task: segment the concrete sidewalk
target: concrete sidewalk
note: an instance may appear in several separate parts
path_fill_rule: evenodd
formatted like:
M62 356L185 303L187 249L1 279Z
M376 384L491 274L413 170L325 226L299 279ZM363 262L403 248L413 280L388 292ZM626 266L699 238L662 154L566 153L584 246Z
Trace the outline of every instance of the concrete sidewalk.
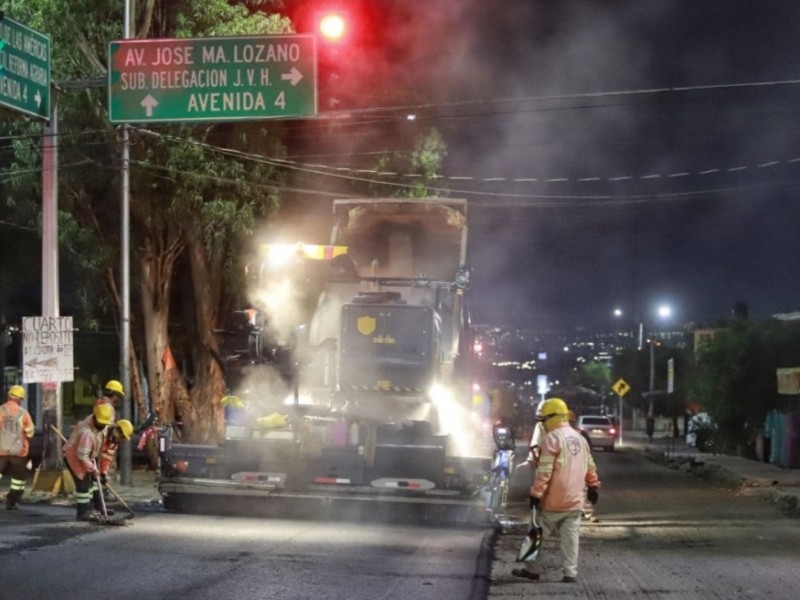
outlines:
M789 469L763 462L735 456L700 452L695 448L687 446L682 438L677 439L661 435L655 436L651 442L642 431L623 432L624 445L620 449L639 452L672 468L683 470L705 478L739 485L739 494L760 495L766 500L776 504L785 511L796 516L800 516L800 469Z
M119 483L119 476L115 477L116 481L110 481L113 490L133 509L159 508L161 500L157 488L157 472L142 469L133 469L131 485L123 485ZM32 489L34 474L30 474L21 504L28 504L47 503L60 506L74 506L74 494L59 489L55 492L38 489ZM4 498L10 483L10 477L3 477L0 481L0 498ZM107 499L109 506L121 505L110 493Z

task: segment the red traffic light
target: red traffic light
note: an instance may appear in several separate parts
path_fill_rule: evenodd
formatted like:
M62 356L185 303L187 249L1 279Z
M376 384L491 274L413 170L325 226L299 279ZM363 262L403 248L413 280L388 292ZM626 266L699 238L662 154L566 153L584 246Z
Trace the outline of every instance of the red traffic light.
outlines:
M342 13L334 12L321 14L318 20L318 31L324 40L331 42L337 42L342 40L345 36L347 32L347 23L345 17Z

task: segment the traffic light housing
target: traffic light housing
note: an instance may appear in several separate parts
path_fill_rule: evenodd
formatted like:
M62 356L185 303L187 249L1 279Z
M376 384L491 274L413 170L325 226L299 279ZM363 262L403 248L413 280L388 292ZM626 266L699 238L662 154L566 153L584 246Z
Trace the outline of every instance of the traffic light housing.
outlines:
M323 109L336 110L342 107L343 97L343 70L348 61L347 57L352 54L353 37L350 16L346 11L336 9L315 12L314 30L318 40L319 82L320 105Z

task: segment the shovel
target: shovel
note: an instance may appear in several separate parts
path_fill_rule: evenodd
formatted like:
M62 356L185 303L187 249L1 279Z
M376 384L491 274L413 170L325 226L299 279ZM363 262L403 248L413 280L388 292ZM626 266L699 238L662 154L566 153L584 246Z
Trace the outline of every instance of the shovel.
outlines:
M537 557L542 544L543 532L542 528L539 522L539 515L536 507L531 508L531 524L529 532L523 540L516 559L517 562L533 562Z

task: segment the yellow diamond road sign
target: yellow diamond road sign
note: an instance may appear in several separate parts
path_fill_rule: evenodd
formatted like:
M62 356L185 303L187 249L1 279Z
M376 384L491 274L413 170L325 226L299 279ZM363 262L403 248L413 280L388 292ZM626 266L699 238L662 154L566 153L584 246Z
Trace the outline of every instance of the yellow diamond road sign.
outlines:
M611 388L620 396L623 396L630 391L630 387L628 383L623 379L618 379Z

